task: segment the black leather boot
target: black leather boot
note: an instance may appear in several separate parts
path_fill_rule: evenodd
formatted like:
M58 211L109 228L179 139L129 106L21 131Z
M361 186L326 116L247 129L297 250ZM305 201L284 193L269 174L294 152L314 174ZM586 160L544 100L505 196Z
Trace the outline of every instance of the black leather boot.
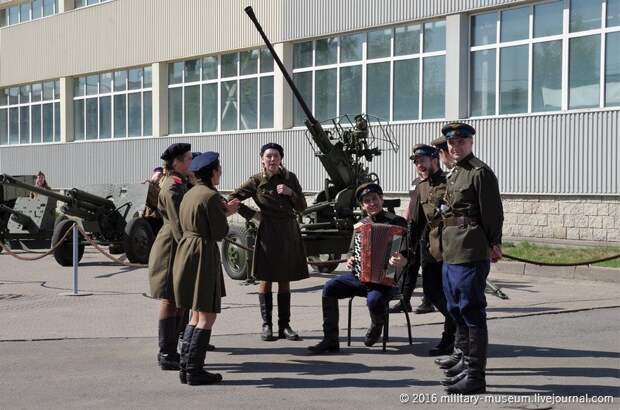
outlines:
M264 341L271 341L276 340L273 335L272 321L273 301L273 297L271 292L267 293L259 293L259 300L262 319L263 320L261 338Z
M222 376L217 373L212 373L208 372L203 369L205 357L211 334L211 330L195 328L193 332L188 352L187 371L186 381L188 385L202 385L218 383L222 380Z
M455 326L453 320L449 317L445 317L444 324L444 330L442 334L442 337L439 343L429 351L429 356L435 356L451 354L454 350L455 334Z
M186 378L186 373L188 358L189 347L191 342L192 336L195 326L193 326L188 324L185 329L184 333L181 339L180 358L180 374L179 372L180 381L183 385L187 383Z
M371 325L366 334L364 344L369 347L373 346L377 342L381 336L385 320L384 315L371 314Z
M435 362L442 369L448 369L452 367L458 363L461 359L464 352L468 352L469 345L468 332L468 327L464 325L461 325L456 328L454 351L448 358L444 359L436 359Z
M466 374L462 379L446 388L446 392L453 394L478 394L486 392L486 385L485 374L487 355L488 339L487 328L471 327L469 330L469 355L465 356Z
M399 313L404 311L411 312L412 312L412 307L409 301L405 300L404 304L400 301L398 302L393 306L389 309L389 313Z
M324 338L317 344L313 346L309 346L308 349L311 353L316 354L339 352L339 324L339 312L338 299L330 297L323 297L322 300L323 324Z
M164 319L159 320L159 345L158 362L162 370L180 370L179 363L180 358L177 352L178 334L176 322L176 316L172 316Z
M464 370L463 371L455 376L451 377L447 377L441 380L440 384L444 386L449 386L455 384L466 376L467 372L468 371Z
M434 306L425 298L424 297L420 305L415 309L415 313L418 314L424 314L434 312L435 310Z
M295 340L300 340L298 333L293 330L290 326L290 315L291 293L289 292L287 293L278 293L278 336L280 339Z

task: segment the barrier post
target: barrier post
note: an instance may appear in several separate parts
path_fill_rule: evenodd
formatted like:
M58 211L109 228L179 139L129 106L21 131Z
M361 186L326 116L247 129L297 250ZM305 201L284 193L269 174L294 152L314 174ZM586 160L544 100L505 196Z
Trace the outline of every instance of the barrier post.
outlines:
M72 259L73 264L72 268L73 276L73 287L72 292L61 293L60 295L65 296L88 296L93 294L91 293L79 292L78 285L79 245L79 237L78 233L77 222L72 225Z

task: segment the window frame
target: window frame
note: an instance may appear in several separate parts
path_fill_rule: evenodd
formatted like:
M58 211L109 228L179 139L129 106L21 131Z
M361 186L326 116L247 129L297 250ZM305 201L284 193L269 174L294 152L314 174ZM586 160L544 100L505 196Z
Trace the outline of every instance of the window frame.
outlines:
M293 42L293 56L295 45L312 42L312 63L309 67L293 68L291 72L293 78L296 73L312 72L312 100L310 104L306 101L315 116L316 111L316 100L315 96L316 78L316 72L325 70L336 69L336 117L346 114L353 115L353 113L340 113L340 98L341 68L345 67L362 66L362 88L361 113L367 113L368 88L367 84L368 78L368 65L388 62L390 66L389 72L390 76L389 93L389 118L381 119L392 124L404 124L416 122L433 122L445 120L445 90L444 94L444 116L440 118L423 118L424 72L423 67L425 58L444 56L444 68L446 61L446 43L441 51L424 51L425 24L444 22L444 35L447 44L446 21L444 17L420 21L413 21L405 24L401 23L364 29L355 31L338 33L331 36L325 36ZM394 120L394 70L395 62L405 60L418 60L418 113L416 119ZM409 54L395 55L395 29L405 27L419 25L420 27L418 52ZM388 57L368 58L368 33L382 30L390 30L390 53ZM362 60L341 62L341 38L356 34L362 34L364 38L362 44ZM335 38L337 47L336 52L336 63L320 65L316 65L317 41L327 39ZM295 125L295 118L292 118L293 129L304 129L304 125ZM293 117L297 102L293 95ZM322 122L330 119L317 119Z
M607 27L607 0L601 0L601 27L584 31L570 32L570 0L562 0L562 33L540 37L534 37L534 8L538 5L552 3L557 0L547 0L526 4L522 4L488 11L482 11L469 14L468 63L468 118L476 119L539 115L546 115L570 112L581 112L617 110L618 106L605 106L605 70L606 38L609 33L620 32L620 26ZM570 57L569 52L570 40L575 38L591 36L598 35L600 40L599 83L599 103L597 107L569 109L569 103L570 88L569 79ZM551 42L552 41L561 41L562 46L561 89L561 110L533 111L533 46L537 43ZM500 114L500 59L501 49L521 45L528 45L528 84L527 111L519 113ZM472 116L472 53L482 50L495 50L495 109L493 114ZM528 7L528 38L521 40L501 42L501 13L507 10L515 9ZM495 13L496 38L494 43L472 46L472 23L474 16Z

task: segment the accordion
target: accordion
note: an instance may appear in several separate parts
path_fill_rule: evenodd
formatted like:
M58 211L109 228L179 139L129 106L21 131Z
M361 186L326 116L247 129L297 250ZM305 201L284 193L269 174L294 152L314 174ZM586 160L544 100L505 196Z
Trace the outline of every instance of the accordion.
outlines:
M356 235L356 260L360 281L364 283L373 283L388 286L395 286L395 277L399 271L395 266L388 265L389 259L393 253L400 251L402 241L407 231L403 226L373 223L356 224L354 231Z

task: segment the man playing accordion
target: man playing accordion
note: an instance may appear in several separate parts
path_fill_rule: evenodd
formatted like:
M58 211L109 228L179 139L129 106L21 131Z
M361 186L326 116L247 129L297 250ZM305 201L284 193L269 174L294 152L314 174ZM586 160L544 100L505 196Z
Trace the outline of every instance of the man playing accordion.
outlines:
M384 323L387 304L398 290L393 284L389 285L362 281L360 275L362 266L361 259L369 257L360 250L361 234L355 233L353 237L350 251L351 255L347 263L347 267L351 272L332 278L324 285L322 297L323 323L324 338L317 344L307 348L313 353L318 354L339 351L339 313L338 300L355 296L366 297L371 319L371 325L366 334L365 345L370 346L374 345L381 335ZM395 225L406 229L407 223L404 218L385 211L383 207L383 191L377 183L368 183L360 186L356 192L356 198L367 217L363 219L356 226L367 224ZM386 264L397 269L404 267L407 262L405 255L406 249L406 234L402 234L403 241L398 247L398 251L390 253ZM374 234L371 239L376 240Z

